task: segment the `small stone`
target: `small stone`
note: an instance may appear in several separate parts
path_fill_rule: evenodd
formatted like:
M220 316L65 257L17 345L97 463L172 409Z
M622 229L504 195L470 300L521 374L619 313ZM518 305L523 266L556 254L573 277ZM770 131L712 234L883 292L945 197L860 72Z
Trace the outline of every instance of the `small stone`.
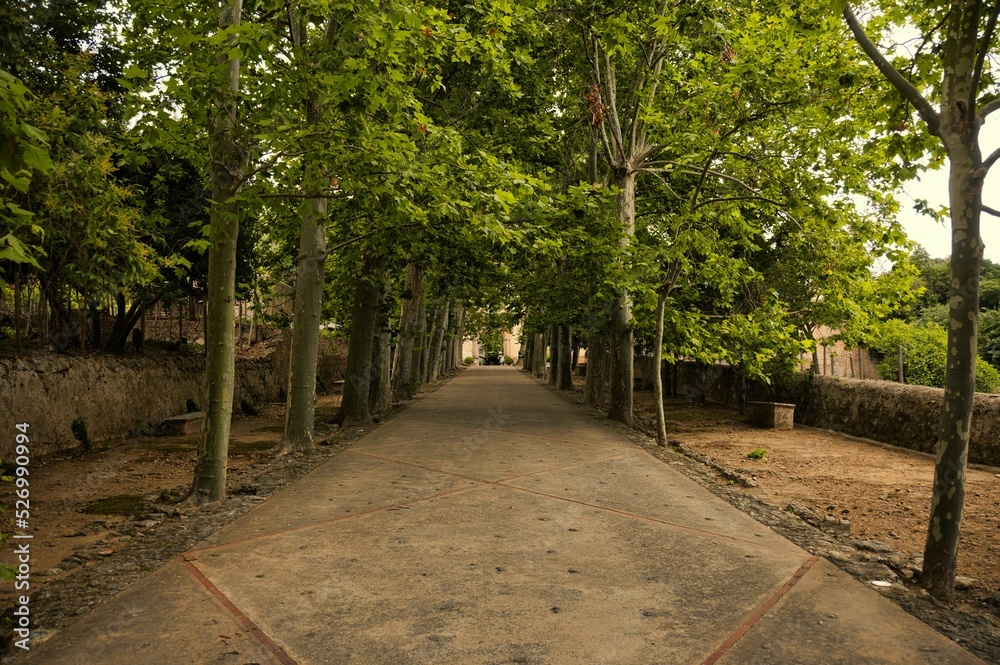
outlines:
M818 525L822 530L831 533L845 535L849 535L851 528L851 523L847 520L840 519L830 516L826 516Z
M968 590L978 588L981 584L980 580L971 577L961 576L956 576L955 581L955 588L961 590Z
M802 504L793 502L788 504L785 509L788 512L803 518L811 518L815 516L814 512L808 507Z
M893 548L884 542L876 540L856 540L853 544L857 549L877 553L888 553L893 552Z

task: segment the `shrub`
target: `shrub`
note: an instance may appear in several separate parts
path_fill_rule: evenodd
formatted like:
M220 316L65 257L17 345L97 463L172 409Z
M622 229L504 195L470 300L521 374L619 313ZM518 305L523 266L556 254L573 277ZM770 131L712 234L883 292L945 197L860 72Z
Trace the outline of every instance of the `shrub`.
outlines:
M513 358L505 356L503 361L505 366L506 365L513 365L514 363L515 362Z
M469 365L473 365L474 363L474 358L470 356L464 359L464 364L468 366Z
M931 324L921 325L912 325L899 320L891 320L875 326L871 339L871 346L882 358L877 367L882 379L893 380L898 377L898 348L902 344L904 378L907 383L943 388L945 381L947 350L947 332L943 327ZM976 365L976 390L980 392L993 393L1000 387L1000 373L980 357Z

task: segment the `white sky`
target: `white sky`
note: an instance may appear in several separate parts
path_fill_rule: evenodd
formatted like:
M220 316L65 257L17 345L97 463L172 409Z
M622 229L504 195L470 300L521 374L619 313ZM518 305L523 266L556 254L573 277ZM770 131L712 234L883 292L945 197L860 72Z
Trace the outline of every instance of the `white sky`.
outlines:
M919 180L910 181L897 196L900 206L900 212L897 218L910 238L924 247L932 257L943 258L950 256L951 243L950 222L939 223L927 216L916 213L913 209L914 199L926 199L933 207L948 206L948 171L946 162L944 167L937 171L925 171ZM984 257L1000 264L1000 218L984 213L981 218L981 233L985 246ZM980 144L984 159L1000 145L1000 119L997 112L980 130ZM1000 166L995 166L986 178L983 195L983 204L1000 211Z

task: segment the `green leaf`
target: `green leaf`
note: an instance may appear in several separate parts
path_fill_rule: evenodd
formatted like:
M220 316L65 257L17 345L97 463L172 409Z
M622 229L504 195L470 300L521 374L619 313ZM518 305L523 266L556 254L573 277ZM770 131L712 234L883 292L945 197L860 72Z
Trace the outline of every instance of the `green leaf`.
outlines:
M42 131L27 123L28 122L21 121L20 126L24 135L37 141L45 143L48 141L47 135Z
M26 164L33 167L45 175L53 169L53 164L47 152L30 144L25 144L23 147L23 157Z

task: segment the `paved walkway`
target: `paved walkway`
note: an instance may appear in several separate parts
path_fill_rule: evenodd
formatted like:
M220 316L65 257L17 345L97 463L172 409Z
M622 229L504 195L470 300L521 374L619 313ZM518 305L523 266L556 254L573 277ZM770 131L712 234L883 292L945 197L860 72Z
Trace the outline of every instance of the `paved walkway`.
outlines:
M511 368L472 368L191 551L110 600L74 626L35 648L24 662L53 664L366 663L384 664L617 663L623 664L874 663L957 665L982 662L825 561L807 553L708 492Z

